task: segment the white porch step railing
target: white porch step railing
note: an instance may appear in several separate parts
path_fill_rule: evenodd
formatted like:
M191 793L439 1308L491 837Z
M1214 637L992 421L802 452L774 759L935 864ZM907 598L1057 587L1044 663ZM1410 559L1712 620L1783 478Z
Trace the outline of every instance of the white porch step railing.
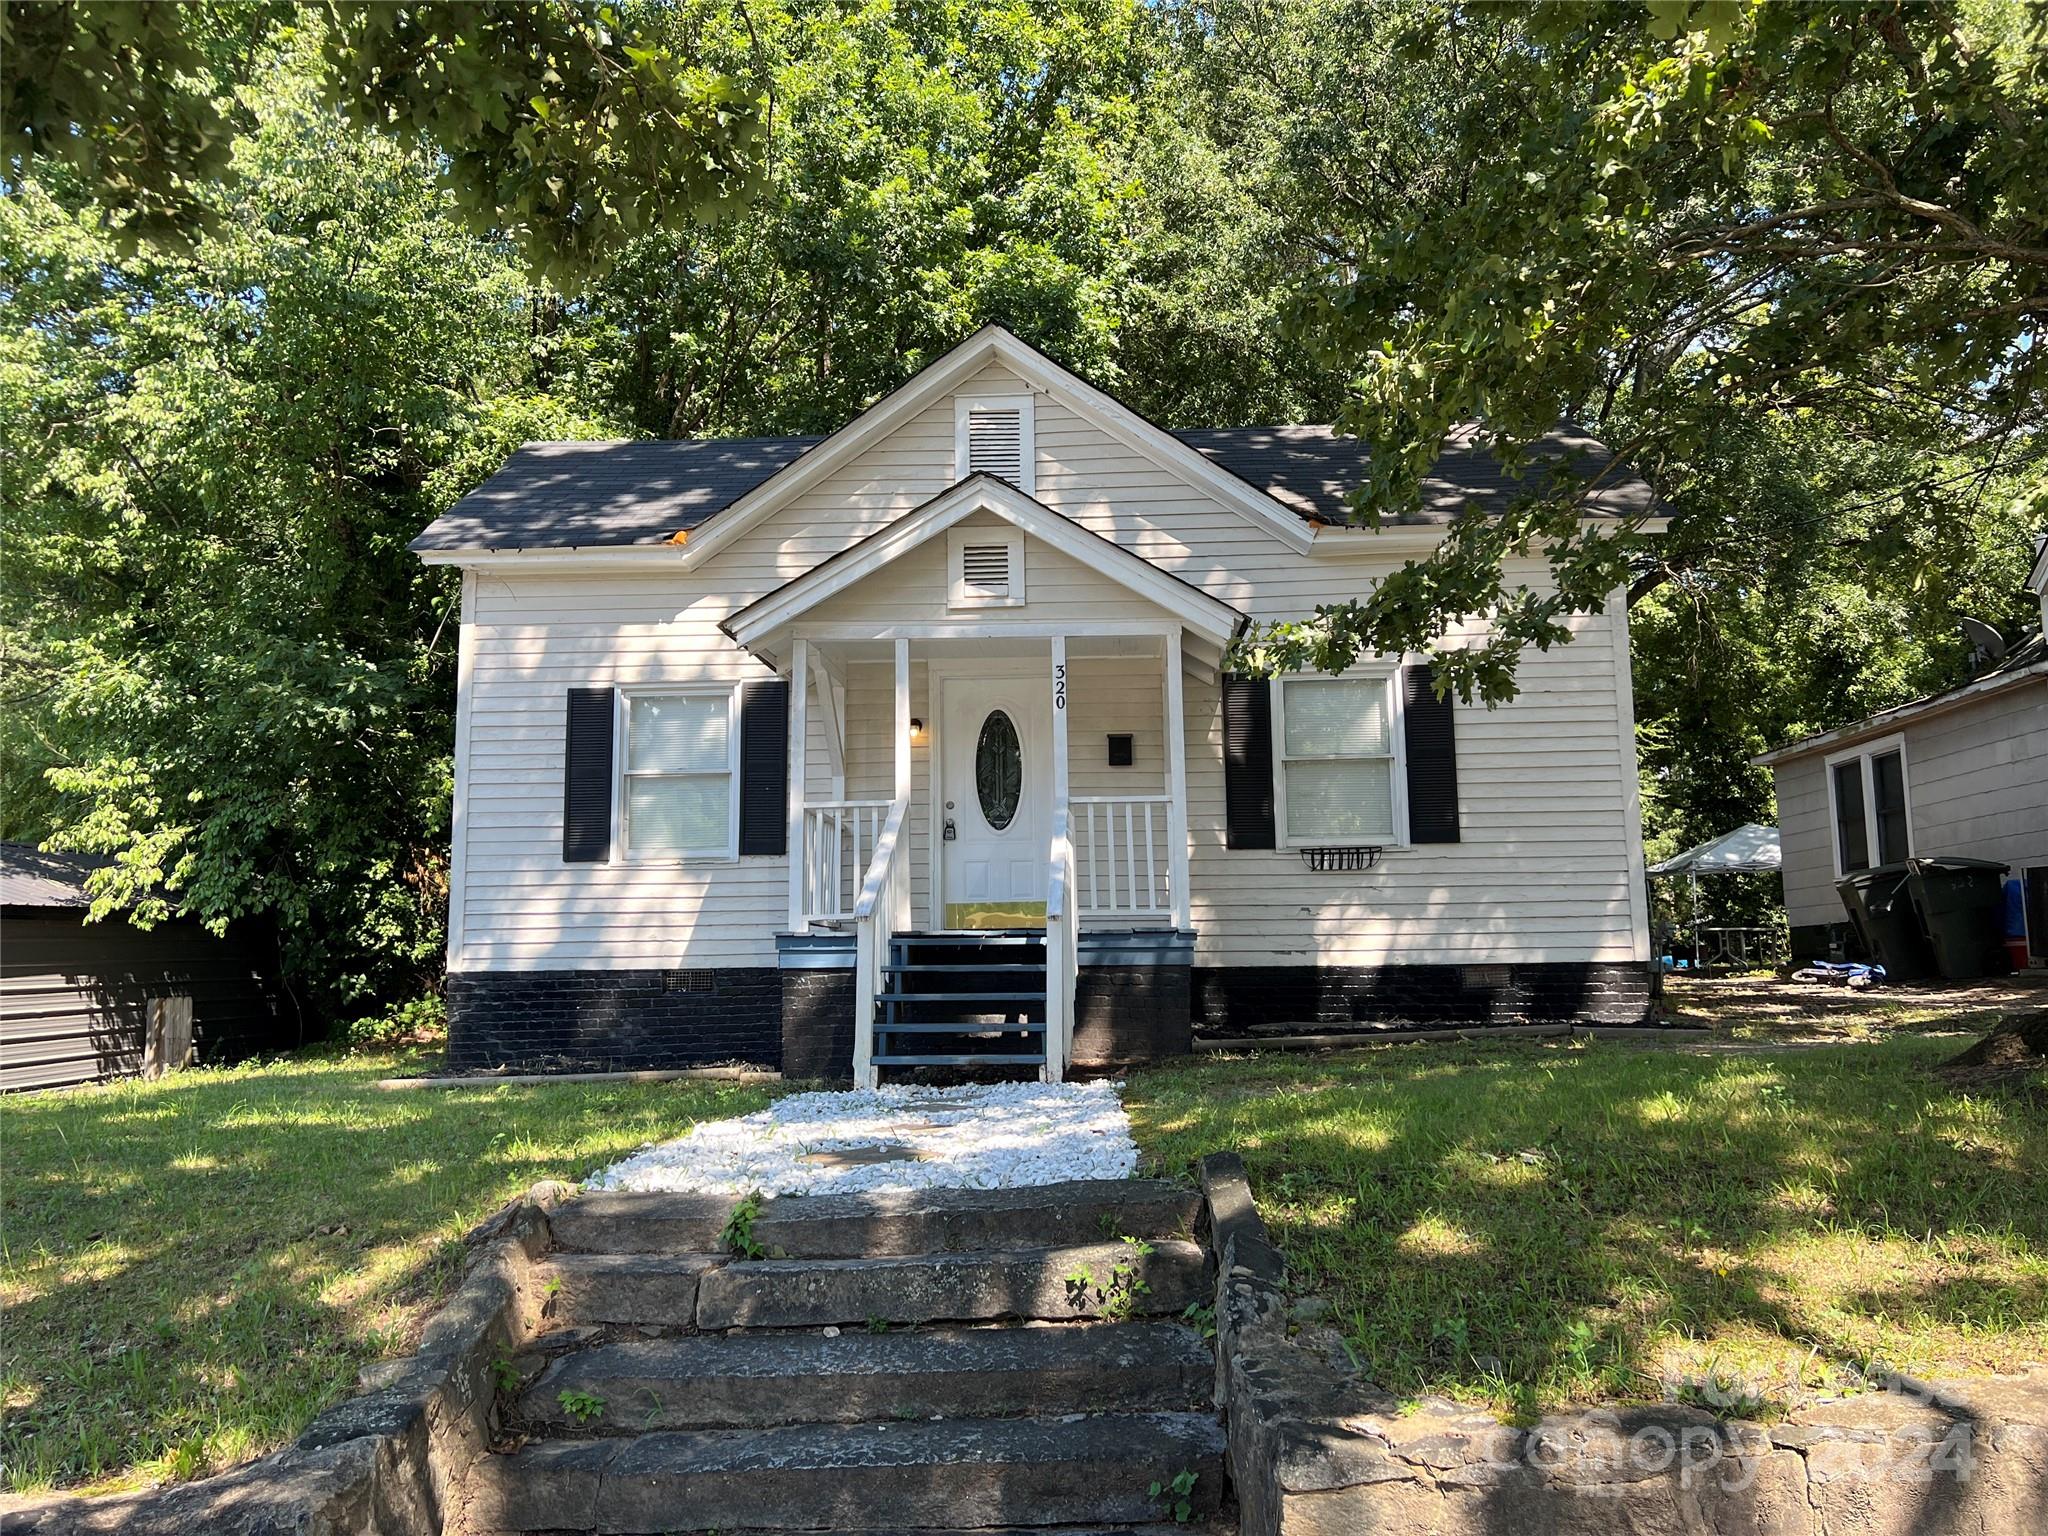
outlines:
M854 800L808 805L804 811L802 917L804 923L844 921L851 915L891 805L889 800Z
M1174 911L1170 851L1171 801L1169 796L1073 797L1073 844L1081 917L1088 919L1150 919L1171 917Z
M1070 1057L1078 965L1078 908L1074 899L1075 853L1069 833L1070 810L1061 807L1054 812L1049 852L1045 946L1047 983L1044 1082L1063 1082Z
M873 1061L876 1002L884 989L885 971L892 936L910 926L910 891L908 845L908 796L889 804L852 912L856 937L854 1075L856 1086L871 1089L879 1084Z

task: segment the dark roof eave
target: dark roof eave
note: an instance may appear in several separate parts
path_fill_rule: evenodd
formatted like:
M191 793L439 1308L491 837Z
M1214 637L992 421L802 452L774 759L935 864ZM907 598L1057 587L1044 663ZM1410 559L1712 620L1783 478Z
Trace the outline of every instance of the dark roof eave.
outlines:
M407 546L416 554L461 554L500 551L632 548L669 542L696 529L776 477L822 439L813 438L526 444L495 475L450 508ZM1354 527L1350 498L1370 456L1364 444L1321 425L1187 430L1172 435L1312 527ZM1383 527L1444 527L1510 499L1526 482L1504 470L1482 449L1452 446L1424 485L1425 505L1412 515L1383 522ZM1630 474L1595 493L1596 516L1664 516L1667 510L1646 482ZM1591 438L1560 430L1560 452L1604 453Z

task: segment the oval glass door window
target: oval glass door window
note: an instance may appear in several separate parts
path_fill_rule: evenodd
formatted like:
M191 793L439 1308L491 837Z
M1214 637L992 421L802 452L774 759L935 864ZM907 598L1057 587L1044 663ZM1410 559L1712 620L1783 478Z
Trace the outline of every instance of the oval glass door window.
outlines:
M1020 805L1022 784L1022 757L1020 740L1013 722L1003 710L995 710L988 715L981 728L976 748L975 765L976 788L982 814L992 830L1002 831L1012 822Z

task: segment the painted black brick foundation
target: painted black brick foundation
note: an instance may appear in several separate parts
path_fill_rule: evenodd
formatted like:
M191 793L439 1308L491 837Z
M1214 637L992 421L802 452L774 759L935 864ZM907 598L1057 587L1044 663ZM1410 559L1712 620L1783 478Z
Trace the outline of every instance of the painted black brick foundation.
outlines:
M781 1065L782 989L779 971L771 967L693 971L572 971L452 973L447 979L450 1069L468 1071L505 1067L539 1071L674 1069L736 1061L772 1067Z
M1565 1022L1639 1025L1649 1021L1652 975L1648 965L1635 963L1547 963L1482 965L1413 965L1378 967L1196 967L1192 973L1192 1010L1196 1037L1240 1036L1257 1033L1397 1032L1404 1028Z
M781 1006L780 1029L782 1070L786 1078L847 1082L851 1080L854 1024L854 971L848 967L788 969L781 972Z
M451 1070L616 1070L677 1068L736 1061L779 1067L788 1077L844 1081L851 1076L853 972L842 967L655 971L455 973L448 978ZM1074 1064L1079 1068L1128 1066L1183 1054L1193 1038L1272 1033L1391 1033L1414 1027L1562 1022L1632 1024L1648 1022L1652 977L1646 964L1555 963L1478 966L1280 967L1082 966L1077 983Z
M1183 965L1082 966L1077 973L1072 1060L1074 1067L1084 1069L1136 1065L1185 1054L1191 1049L1189 966Z

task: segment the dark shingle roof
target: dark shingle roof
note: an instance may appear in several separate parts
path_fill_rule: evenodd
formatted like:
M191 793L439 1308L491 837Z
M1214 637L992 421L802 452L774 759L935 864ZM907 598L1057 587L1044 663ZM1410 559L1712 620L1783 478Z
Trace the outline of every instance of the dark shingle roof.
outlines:
M514 453L499 472L430 525L410 546L417 551L554 548L655 544L698 526L797 459L821 439L816 437L532 443ZM1187 430L1175 436L1307 520L1345 522L1348 495L1361 481L1370 452L1362 442L1319 425ZM1464 429L1447 442L1435 473L1425 482L1422 506L1401 521L1423 524L1448 524L1471 502L1484 512L1501 510L1529 481L1510 477L1477 440L1476 429ZM1594 510L1614 516L1649 510L1655 497L1641 479L1625 473L1591 499ZM1578 454L1581 473L1604 470L1612 457L1599 443L1572 430L1562 428L1545 439L1540 454Z
M1329 426L1304 425L1179 431L1173 434L1305 518L1336 524L1350 519L1349 495L1362 483L1371 454L1368 445L1356 437L1340 436ZM1423 482L1421 506L1393 522L1439 526L1451 522L1472 502L1483 512L1499 512L1540 478L1540 465L1532 470L1534 478L1511 476L1480 442L1478 428L1459 428L1446 442L1433 474ZM1606 447L1572 428L1561 428L1546 436L1534 452L1541 460L1571 456L1578 474L1597 475L1613 461ZM1626 472L1589 498L1592 511L1623 517L1650 510L1655 498L1648 484Z
M76 854L45 852L28 843L0 842L0 906L30 908L83 908L91 904L83 885L89 873L112 862L107 858Z
M788 465L819 440L816 436L668 441L581 441L532 443L516 450L496 474L454 505L411 543L413 551L584 547L659 543L700 524Z

